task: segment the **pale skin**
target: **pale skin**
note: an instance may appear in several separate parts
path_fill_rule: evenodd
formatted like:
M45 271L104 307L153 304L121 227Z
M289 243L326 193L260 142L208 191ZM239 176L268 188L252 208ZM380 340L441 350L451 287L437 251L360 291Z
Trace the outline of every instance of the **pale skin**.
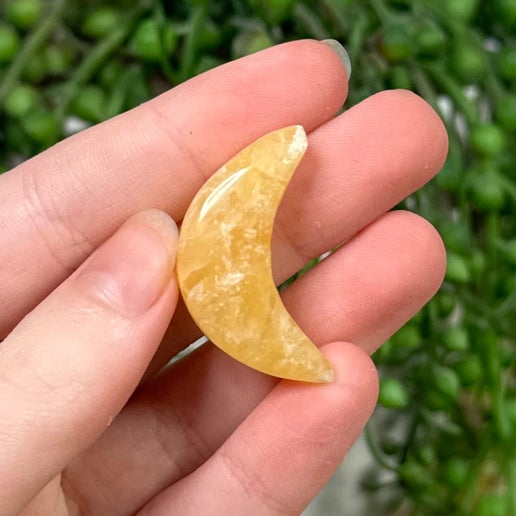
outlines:
M377 397L377 374L369 356L432 297L442 282L446 259L441 239L429 223L412 213L388 210L427 182L441 167L447 151L446 131L434 111L421 99L406 91L384 91L335 117L346 96L348 78L334 51L316 41L301 41L278 46L211 71L172 90L134 110L76 135L0 177L0 285L0 454L0 515L252 514L263 515L299 514L327 482L371 415ZM171 368L161 370L166 361L200 334L180 304L170 324L179 297L173 268L177 239L176 225L205 179L243 147L270 130L301 123L309 134L309 147L279 210L272 252L276 281L285 280L309 259L345 240L346 245L282 293L285 305L305 332L317 343L336 369L336 381L322 386L276 380L250 370L208 344Z

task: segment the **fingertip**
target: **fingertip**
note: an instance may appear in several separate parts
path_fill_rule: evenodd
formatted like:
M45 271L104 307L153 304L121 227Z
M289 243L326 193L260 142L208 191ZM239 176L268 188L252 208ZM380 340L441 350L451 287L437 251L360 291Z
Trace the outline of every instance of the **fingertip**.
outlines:
M398 89L394 90L385 90L372 95L343 115L350 118L352 111L360 117L362 123L367 123L371 132L371 141L378 141L378 132L382 133L383 139L378 147L380 157L388 150L397 149L396 156L401 158L407 163L414 163L414 173L410 174L396 162L400 172L408 179L412 178L410 190L416 189L431 179L441 168L446 158L448 149L448 135L444 123L434 108L420 96L409 90Z
M286 67L290 68L292 76L301 75L309 68L313 79L317 81L320 96L326 103L324 120L330 119L346 100L348 89L348 83L351 72L351 60L346 50L337 40L329 39L320 41L315 39L306 38L279 44L259 52L266 59L273 58L275 62L284 61ZM308 132L315 128L308 126ZM249 56L242 58L247 60Z
M340 61L346 72L346 76L348 83L350 78L352 70L352 66L350 57L348 53L341 43L334 39L325 39L320 42L324 44L333 50L338 57Z
M173 218L163 211L156 209L149 209L137 213L128 219L128 220L124 225L136 223L140 223L148 226L157 231L167 251L171 269L174 269L177 251L179 231L176 223Z
M158 210L148 210L133 215L101 246L93 254L78 270L70 285L70 294L96 306L102 306L110 312L115 312L129 319L137 318L148 312L171 287L177 292L177 285L174 274L177 246L178 232L176 224L168 215Z
M434 151L432 169L434 174L438 172L444 163L448 152L448 133L443 120L434 107L419 95L410 90L400 89L395 90L388 90L383 94L390 95L398 102L403 105L403 110L408 113L412 113L415 125L419 127L421 134L428 134L432 139L432 143L431 147Z
M425 303L432 297L442 284L446 270L446 249L441 236L435 227L427 220L418 214L405 210L392 210L384 216L384 221L390 225L390 235L403 242L405 254L413 258L413 267L420 267L423 262L429 271L419 282L419 294Z
M426 219L413 212L403 211L407 220L412 220L414 226L419 225L420 230L419 233L422 243L420 255L427 257L427 263L431 264L432 270L433 288L429 289L429 299L440 287L444 279L447 265L446 256L446 248L442 237L433 224Z
M281 407L277 412L281 414L281 419L288 426L295 429L301 435L312 435L314 439L325 440L329 432L339 436L341 443L337 448L342 456L351 446L358 436L375 408L378 395L378 374L375 366L368 354L355 344L343 341L336 341L322 346L320 349L333 367L334 379L327 383L309 383L284 380L270 393L263 406L273 403ZM301 412L299 406L305 407Z
M344 395L347 400L351 400L357 407L365 421L374 409L378 395L379 383L378 373L375 365L372 359L362 348L352 343L341 341L326 344L320 348L323 353L333 366L335 374L335 378L332 383L336 384L344 388Z

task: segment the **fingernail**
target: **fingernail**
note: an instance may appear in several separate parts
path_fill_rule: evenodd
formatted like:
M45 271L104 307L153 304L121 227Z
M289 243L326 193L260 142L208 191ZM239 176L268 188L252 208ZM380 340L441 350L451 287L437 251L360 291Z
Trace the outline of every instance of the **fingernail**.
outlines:
M327 39L320 41L331 48L337 54L343 65L346 71L348 82L351 75L352 70L351 61L349 55L345 49L337 40L333 39Z
M176 256L178 231L175 223L168 215L158 210L148 210L132 217L107 241L98 249L79 271L77 279L85 285L90 294L102 303L106 303L117 311L135 315L143 313L149 309L160 296L168 282L172 279Z

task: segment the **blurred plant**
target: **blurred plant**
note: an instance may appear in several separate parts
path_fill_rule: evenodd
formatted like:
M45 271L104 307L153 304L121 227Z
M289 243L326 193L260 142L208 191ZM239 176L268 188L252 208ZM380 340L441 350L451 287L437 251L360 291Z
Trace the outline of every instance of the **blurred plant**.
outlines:
M482 516L516 514L516 409L514 363L516 327L516 172L516 0L321 0L316 3L306 0L198 0L170 2L155 0L90 0L82 3L72 0L4 0L0 12L0 172L58 141L69 132L69 121L78 118L84 126L118 114L191 77L224 62L291 38L336 38L346 44L354 64L348 106L385 88L408 88L420 94L441 113L450 133L450 152L444 168L435 180L402 204L430 220L440 231L448 250L447 279L435 298L376 354L375 359L382 373L380 407L366 435L379 468L390 473L391 504L405 514L464 514ZM392 418L405 422L394 438L374 423ZM381 491L383 483L367 481L367 488Z

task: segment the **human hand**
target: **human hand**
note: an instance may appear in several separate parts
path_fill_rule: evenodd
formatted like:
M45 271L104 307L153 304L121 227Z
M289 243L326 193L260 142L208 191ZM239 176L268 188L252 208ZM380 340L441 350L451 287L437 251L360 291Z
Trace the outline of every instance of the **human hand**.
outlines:
M345 72L336 54L320 42L300 41L281 45L210 71L123 115L68 139L0 177L2 283L0 366L0 514L180 514L298 514L327 482L369 417L376 401L377 378L369 355L429 299L441 283L445 265L443 245L433 228L418 216L402 211L386 212L436 174L446 156L446 132L430 106L408 91L381 92L335 118L347 91ZM266 377L238 363L208 343L169 368L162 369L171 357L200 335L180 303L167 330L179 294L172 271L177 231L163 209L179 222L193 196L209 175L244 146L270 130L301 123L309 134L309 147L278 212L273 251L275 280L281 282L312 258L346 240L346 244L284 291L281 296L294 318L330 359L336 371L336 381L326 385L307 385Z

